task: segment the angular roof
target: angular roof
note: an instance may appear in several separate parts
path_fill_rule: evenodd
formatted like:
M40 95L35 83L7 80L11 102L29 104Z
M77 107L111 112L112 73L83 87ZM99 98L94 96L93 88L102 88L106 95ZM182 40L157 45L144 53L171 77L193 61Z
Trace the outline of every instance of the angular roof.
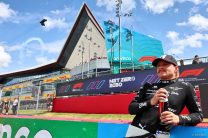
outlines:
M84 3L73 26L71 31L68 37L60 54L56 62L55 62L45 65L35 68L18 71L9 73L1 74L0 75L0 83L2 83L9 79L11 79L17 77L21 77L35 75L47 73L55 71L60 70L63 68L66 68L66 66L69 60L72 55L72 53L77 45L78 42L83 33L86 28L86 24L87 25L89 21L93 24L100 36L104 39L104 33L102 29L91 12L87 5Z

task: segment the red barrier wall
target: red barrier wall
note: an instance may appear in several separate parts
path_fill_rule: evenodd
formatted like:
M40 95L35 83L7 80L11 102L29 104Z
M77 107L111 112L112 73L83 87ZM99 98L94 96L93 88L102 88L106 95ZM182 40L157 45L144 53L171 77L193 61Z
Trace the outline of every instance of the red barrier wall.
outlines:
M109 95L89 96L72 97L68 98L58 98L54 99L54 104L53 111L56 112L61 112L80 113L88 113L107 114L128 114L128 107L130 103L135 96L137 94L133 93L128 93L130 94L119 94ZM182 114L187 114L188 112L186 108L185 110L183 110Z
M80 113L89 113L108 114L128 114L128 106L136 94L135 93L131 93L129 94L118 94L110 95L90 96L85 96L66 98L58 98L54 99L54 104L53 111L56 112L61 112Z

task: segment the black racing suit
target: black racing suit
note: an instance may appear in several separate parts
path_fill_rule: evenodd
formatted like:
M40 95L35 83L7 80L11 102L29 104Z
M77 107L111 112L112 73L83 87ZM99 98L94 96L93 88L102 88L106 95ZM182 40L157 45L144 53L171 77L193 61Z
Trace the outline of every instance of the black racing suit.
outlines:
M150 132L155 134L157 130L162 131L169 132L173 125L161 125L160 122L160 118L158 105L152 106L150 103L151 98L153 97L156 91L160 88L165 88L168 92L169 96L168 97L169 106L168 110L179 116L179 125L195 125L198 123L202 121L203 117L194 88L193 87L190 83L184 82L180 82L177 80L170 80L168 81L159 81L159 83L152 84L146 83L140 90L137 95L130 104L129 107L129 113L133 115L136 115L132 122L132 125L146 130ZM185 106L188 108L190 114L185 116L181 115L179 115Z

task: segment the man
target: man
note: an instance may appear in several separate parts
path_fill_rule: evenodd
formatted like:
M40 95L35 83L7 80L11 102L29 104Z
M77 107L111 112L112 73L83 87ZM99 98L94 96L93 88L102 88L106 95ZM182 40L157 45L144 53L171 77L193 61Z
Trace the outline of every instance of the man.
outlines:
M198 55L195 55L194 60L193 58L192 64L199 64L203 62L200 60Z
M4 105L4 101L0 101L0 114L2 114Z
M18 98L15 98L13 103L12 106L12 111L15 116L17 114L18 102Z
M197 102L197 98L193 87L190 83L184 82L180 82L177 80L179 76L179 69L176 60L170 55L164 55L161 57L155 59L151 64L156 67L157 74L160 79L159 83L151 84L146 83L140 90L137 95L129 105L129 114L136 115L132 122L131 127L134 128L127 131L126 137L153 137L161 135L166 135L164 136L169 137L169 133L171 128L176 125L194 125L202 121L203 116L202 115L201 110ZM169 106L167 111L159 113L159 101L163 100L167 97ZM179 115L185 106L189 109L190 114L185 116ZM135 127L138 128L136 133L131 130L136 130ZM129 132L134 133L133 134L128 133Z
M4 102L4 104L5 114L8 115L9 107L9 101L6 99Z
M53 101L53 96L50 96L47 100L47 107L48 111L52 111Z

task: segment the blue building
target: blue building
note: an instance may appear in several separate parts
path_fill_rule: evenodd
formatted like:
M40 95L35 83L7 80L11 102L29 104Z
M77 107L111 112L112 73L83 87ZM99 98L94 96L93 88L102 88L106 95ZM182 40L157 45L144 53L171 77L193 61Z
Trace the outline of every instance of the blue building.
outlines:
M113 64L111 65L115 67L113 68L119 68L119 65L121 60L121 69L126 68L134 66L134 68L137 68L143 66L149 65L154 58L159 57L164 54L161 41L149 36L133 31L130 30L126 28L121 28L120 31L121 37L120 46L120 57L119 55L119 26L114 24L112 21L105 21L103 25L104 32L105 38L106 46L109 62Z

